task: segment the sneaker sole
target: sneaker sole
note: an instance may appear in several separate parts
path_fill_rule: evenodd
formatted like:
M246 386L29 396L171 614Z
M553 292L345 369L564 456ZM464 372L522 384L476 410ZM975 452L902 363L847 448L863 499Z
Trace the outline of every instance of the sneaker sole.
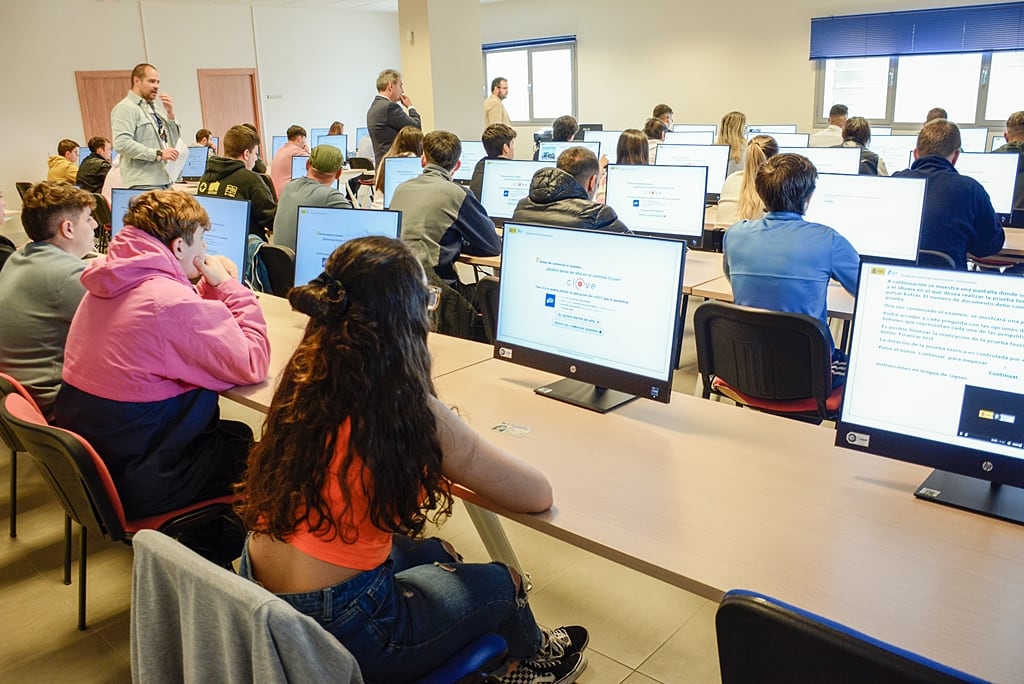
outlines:
M587 669L588 663L586 656L581 653L579 662L572 672L568 673L560 679L553 683L555 684L571 684L576 681L583 672Z

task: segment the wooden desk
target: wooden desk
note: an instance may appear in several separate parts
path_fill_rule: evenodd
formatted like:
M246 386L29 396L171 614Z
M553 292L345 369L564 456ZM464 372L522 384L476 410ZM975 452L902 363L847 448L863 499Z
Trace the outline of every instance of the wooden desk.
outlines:
M261 383L245 386L237 386L224 392L225 397L253 409L264 413L268 411L278 379L303 336L308 319L306 315L293 311L287 299L261 293L259 301L268 325L271 344L271 356L268 377ZM436 378L472 364L481 362L492 357L492 347L462 339L438 334L431 334L427 340L432 358L432 375Z
M691 294L694 287L724 276L722 261L723 257L722 253L697 251L687 251L684 269L682 291L685 296Z
M534 394L531 389L550 381L553 376L492 359L441 377L436 384L443 402L458 405L463 416L490 440L543 470L554 485L555 507L545 514L507 516L567 542L716 601L728 590L739 587L762 591L922 655L995 681L1020 681L1024 663L1020 640L1024 625L1024 527L917 500L911 494L929 472L927 468L833 447L834 431L678 394L668 406L640 399L603 416ZM530 434L518 439L489 429L504 420L531 428ZM470 492L461 492L469 501L489 506Z
M1005 238L1004 248L998 253L1001 255L1024 257L1024 229L1020 228L1004 228Z
M501 256L474 256L461 253L457 260L462 263L473 266L488 267L495 269L500 269L501 263Z
M851 320L854 307L854 297L847 292L836 281L830 281L828 288L827 297L828 317ZM693 288L691 295L728 302L734 301L730 281L723 275L717 278L703 283Z

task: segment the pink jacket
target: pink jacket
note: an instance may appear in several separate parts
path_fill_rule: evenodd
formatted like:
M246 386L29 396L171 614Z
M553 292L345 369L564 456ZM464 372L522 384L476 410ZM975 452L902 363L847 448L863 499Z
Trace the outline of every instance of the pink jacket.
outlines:
M125 402L146 402L166 400L197 388L221 391L235 385L261 382L267 375L270 350L266 324L255 295L234 279L212 288L202 279L194 289L172 252L157 239L133 226L125 226L109 247L108 254L88 265L81 278L87 292L72 322L67 339L63 379L80 390L102 398Z

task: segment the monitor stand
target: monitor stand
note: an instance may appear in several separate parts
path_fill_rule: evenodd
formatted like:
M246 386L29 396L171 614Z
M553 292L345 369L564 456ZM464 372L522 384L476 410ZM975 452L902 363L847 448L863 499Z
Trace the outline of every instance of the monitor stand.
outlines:
M535 388L535 393L604 414L638 397L624 392L596 386L569 378L565 378L545 386Z
M1024 489L939 470L935 470L919 487L915 493L915 497L1024 525Z

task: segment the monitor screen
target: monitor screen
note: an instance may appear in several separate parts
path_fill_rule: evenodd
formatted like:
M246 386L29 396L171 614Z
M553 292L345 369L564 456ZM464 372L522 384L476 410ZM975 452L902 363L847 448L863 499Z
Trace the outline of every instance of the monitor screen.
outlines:
M1000 214L1011 214L1013 207L1013 200L1019 155L1003 153L962 152L957 159L955 167L959 174L973 178L981 184L989 195L994 210Z
M916 148L917 135L879 135L872 137L867 147L882 158L890 175L894 173L908 168L909 153Z
M210 140L213 145L214 149L212 151L213 154L217 154L217 152L220 148L219 147L219 137L215 136L210 136Z
M396 188L402 183L421 174L423 170L421 157L389 157L384 160L384 207L389 207Z
M494 159L487 159L485 162L480 201L491 218L507 219L511 218L518 203L523 197L527 196L534 173L541 168L554 167L555 163L551 161L537 161Z
M684 132L707 131L711 131L713 135L717 136L718 125L714 124L684 124L674 124L673 129L674 132Z
M877 135L892 135L892 127L884 126L876 126L872 125L870 128L870 136L873 137Z
M356 144L357 148L364 138L369 135L368 127L357 127L356 132Z
M681 329L680 310L685 243L645 236L506 223L504 230L498 316L494 357L560 375L566 379L535 390L540 394L603 412L638 395L666 403L670 401L675 355Z
M316 145L316 142L320 136L324 136L328 134L330 128L311 128L309 131L308 140L311 145L311 147Z
M209 214L211 228L203 236L208 254L221 255L230 259L238 268L240 283L243 279L248 237L250 204L249 200L242 200L196 195L195 198Z
M317 137L314 146L323 145L323 144L335 146L342 153L343 158L347 158L347 141L348 137L346 133L339 135L322 135Z
M582 141L586 139L585 136L586 132L591 131L599 131L603 130L603 123L580 123L576 133L572 139L576 141Z
M79 151L78 165L80 166L83 160L91 154L91 149L87 146L80 146Z
M294 155L291 160L291 178L297 178L307 176L306 164L309 159L309 155Z
M589 142L598 142L603 155L608 158L608 164L615 164L617 160L617 151L618 141L622 131L587 131L585 134L585 140Z
M715 143L715 133L709 130L702 131L672 131L665 133L664 144L706 145L710 145Z
M730 149L728 145L662 145L657 146L655 164L659 165L680 166L706 166L708 170L707 195L710 200L717 201L727 174Z
M824 173L856 175L860 169L860 148L844 147L826 147L822 148L804 147L780 147L779 153L790 153L802 155L810 160L816 168L819 174Z
M276 136L272 136L272 151L271 160L275 157L280 149L288 142L287 136L278 136L274 135Z
M915 263L918 257L922 213L924 205L926 180L917 178L896 178L862 175L819 174L816 187L804 216L805 220L831 227L846 238L863 258L875 260L889 260Z
M191 181L199 180L205 171L210 151L209 147L203 145L199 146L190 146L188 156L180 175L182 180Z
M690 247L700 246L703 233L707 176L707 166L626 165L609 165L607 169L606 204L614 209L625 225L635 232L685 239Z
M128 209L130 200L146 191L145 189L120 188L111 188L111 237L116 236L123 227L123 218Z
M989 132L988 128L968 128L960 127L961 143L961 150L964 152L972 152L983 153L987 151Z
M997 135L992 138L990 145L990 151L994 151L1007 143L1003 135Z
M601 153L601 144L596 141L564 141L558 142L548 141L539 144L539 149L538 160L556 162L560 154L566 149L573 147L585 147L589 149L600 159Z
M918 497L1021 522L1024 509L1010 510L1023 497L1024 475L1024 340L1024 279L992 273L928 269L917 266L861 264L844 398L836 436L836 445L939 469L916 491ZM1009 485L994 489L989 482Z
M338 246L351 239L373 235L399 238L402 212L390 211L372 211L353 209L300 206L297 211L297 233L295 255L295 285L303 285L315 278L323 271L326 260Z
M468 182L472 179L472 175L478 161L487 156L482 141L461 141L462 151L460 158L461 165L453 175L454 180Z
M786 132L759 132L749 131L747 138L749 140L758 135L770 135L780 147L801 147L805 148L809 146L809 134L804 133Z
M797 127L795 124L789 125L765 125L751 124L747 126L748 138L750 133L758 134L793 133L797 133Z

